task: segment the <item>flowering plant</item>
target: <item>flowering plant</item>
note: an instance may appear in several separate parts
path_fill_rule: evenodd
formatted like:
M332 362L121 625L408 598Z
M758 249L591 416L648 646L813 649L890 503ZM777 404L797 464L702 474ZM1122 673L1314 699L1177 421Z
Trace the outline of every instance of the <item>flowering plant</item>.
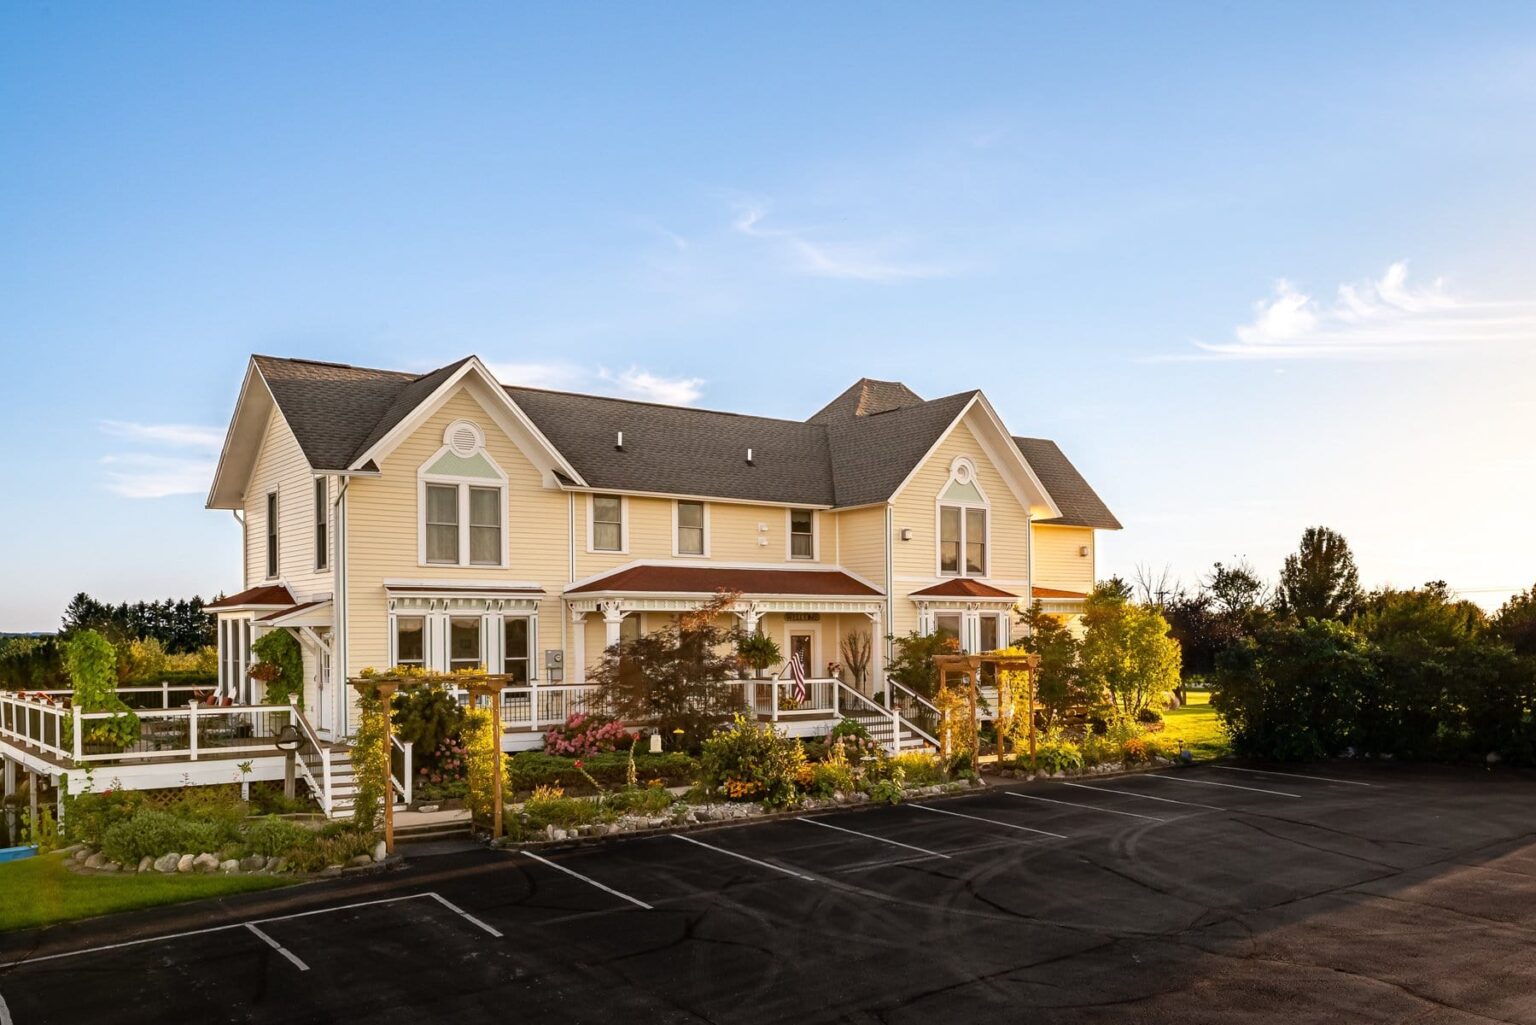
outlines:
M551 728L545 735L546 753L565 756L579 756L617 750L621 747L633 743L634 737L617 721L607 717L578 712L571 715L564 724Z

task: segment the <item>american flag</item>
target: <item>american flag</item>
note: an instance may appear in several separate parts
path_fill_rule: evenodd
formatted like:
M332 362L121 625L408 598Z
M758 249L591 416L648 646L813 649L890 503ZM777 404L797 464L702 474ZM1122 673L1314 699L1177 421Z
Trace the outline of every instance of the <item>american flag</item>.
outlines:
M793 681L793 696L796 703L803 703L808 697L805 677L798 654L791 656L790 665Z

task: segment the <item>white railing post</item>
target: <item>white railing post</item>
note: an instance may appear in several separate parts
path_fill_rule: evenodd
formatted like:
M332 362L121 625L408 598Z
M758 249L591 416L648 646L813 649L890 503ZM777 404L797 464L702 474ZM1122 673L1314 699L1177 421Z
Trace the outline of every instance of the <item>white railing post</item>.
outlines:
M893 703L892 707L893 723L893 754L899 754L901 750L902 736L902 723L900 711Z
M170 708L169 700L169 686L168 681L162 679L161 683L162 709L165 710Z
M771 696L771 710L770 714L772 722L777 722L779 718L780 694L779 695L780 677L774 677L772 681Z
M332 809L332 788L331 751L330 747L320 747L322 770L322 789L321 802L324 813L329 819Z
M529 730L537 730L540 724L539 705L539 685L536 677L531 677L529 681Z
M412 803L413 795L413 741L404 741L403 746L403 793L404 803L408 806Z
M189 702L189 739L190 761L198 761L198 702L194 699Z
M76 764L83 763L83 738L85 731L84 711L77 706L72 705L71 714L74 723L73 738L73 753Z

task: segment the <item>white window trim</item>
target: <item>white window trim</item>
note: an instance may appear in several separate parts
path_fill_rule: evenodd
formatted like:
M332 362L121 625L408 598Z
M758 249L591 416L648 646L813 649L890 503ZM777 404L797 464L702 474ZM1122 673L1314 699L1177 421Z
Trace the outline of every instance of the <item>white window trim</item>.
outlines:
M821 561L820 548L821 525L819 521L820 517L817 510L803 507L785 509L786 546L785 551L786 560L800 563ZM812 555L808 558L794 556L793 551L793 513L797 511L809 511L811 516Z
M281 534L280 527L281 507L280 488L275 488L265 493L264 501L264 517L262 541L262 553L264 578L268 580L280 579L281 573Z
M509 537L511 533L508 479L504 471L483 447L484 432L468 421L456 421L445 430L445 438L462 422L474 427L482 443L476 452L483 457L496 474L497 478L457 476L430 473L428 469L447 453L463 456L446 443L423 462L418 472L418 562L421 567L481 569L509 569ZM459 554L456 562L436 562L427 560L427 488L429 484L458 487ZM500 519L500 548L498 561L491 563L475 563L470 560L471 534L469 490L473 487L499 490L498 504Z
M672 504L672 555L677 558L709 558L711 545L711 524L710 503L706 501L686 500L675 500ZM703 536L702 553L684 553L679 548L679 506L684 501L701 505L703 514L702 523Z
M1012 622L1010 613L997 611L968 609L962 606L939 606L919 613L919 631L924 635L933 635L939 633L938 619L941 615L959 617L959 639L963 653L972 654L980 652L981 635L980 624L983 618L992 617L996 619L999 648L1006 648L1012 644L1011 628Z
M618 493L602 492L594 492L587 495L586 510L586 550L588 554L611 555L628 555L630 550L630 514L629 497ZM599 497L617 497L620 502L621 547L617 550L599 549L594 546L595 535L594 530L595 500Z
M984 579L989 578L992 555L992 536L993 518L988 494L981 484L973 461L967 456L958 456L951 463L950 473L939 488L934 510L935 542L934 554L936 575L943 579L965 578ZM984 562L980 574L968 574L966 567L966 536L965 509L981 509L985 511ZM942 511L945 507L961 509L961 529L957 571L947 572L943 570ZM981 503L946 501L943 496L957 479L957 471L963 466L969 470L971 484L981 497Z

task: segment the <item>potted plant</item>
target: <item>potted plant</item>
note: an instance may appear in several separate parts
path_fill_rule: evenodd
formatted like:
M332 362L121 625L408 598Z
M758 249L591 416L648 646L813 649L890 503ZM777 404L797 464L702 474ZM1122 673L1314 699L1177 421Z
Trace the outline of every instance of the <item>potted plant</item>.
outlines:
M755 678L761 679L764 671L773 665L782 661L782 651L774 639L762 633L743 633L737 640L737 649L739 660L754 670Z

